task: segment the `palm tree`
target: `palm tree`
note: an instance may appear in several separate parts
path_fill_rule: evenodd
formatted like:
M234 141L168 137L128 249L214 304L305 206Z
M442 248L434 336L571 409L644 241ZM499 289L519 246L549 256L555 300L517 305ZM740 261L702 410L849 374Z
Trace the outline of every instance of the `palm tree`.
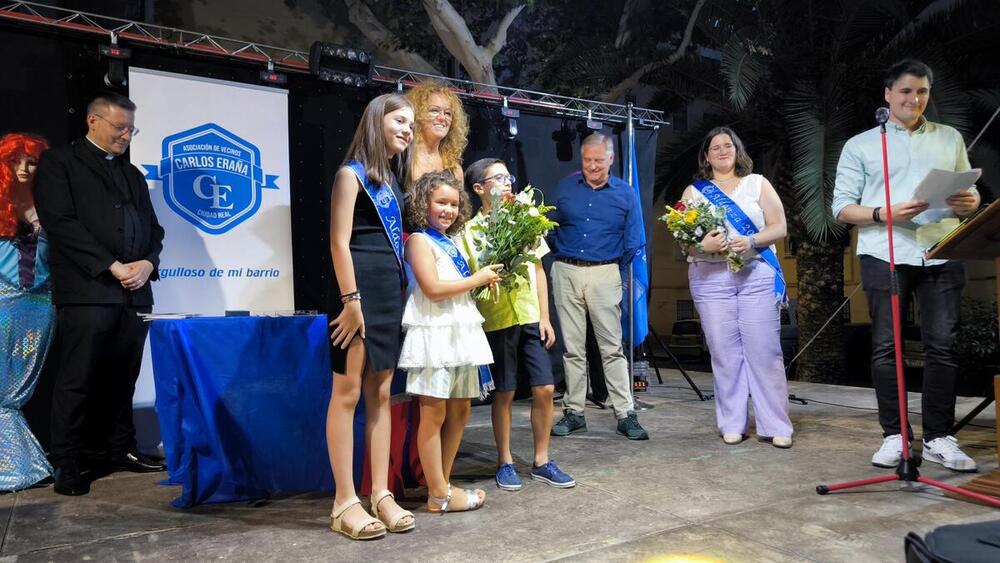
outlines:
M671 67L661 80L676 95L692 95L718 108L715 116L667 148L669 156L688 166L665 166L658 185L678 189L688 183L677 178L682 170L690 171L698 141L705 130L721 121L731 123L746 141L762 172L771 179L785 204L798 267L798 316L800 346L811 339L843 302L843 252L849 240L848 232L830 213L837 164L842 147L851 136L872 126L873 110L883 104L881 80L884 69L903 57L922 58L935 69L932 101L927 113L929 119L953 125L968 136L977 100L986 101L996 94L997 76L975 71L994 68L985 55L1000 22L994 3L986 0L879 0L758 0L737 2L728 14L715 13L720 39L718 62L702 57L687 61L691 68ZM836 318L798 359L798 379L835 383L845 379L845 326ZM719 77L718 95L712 95L711 77Z

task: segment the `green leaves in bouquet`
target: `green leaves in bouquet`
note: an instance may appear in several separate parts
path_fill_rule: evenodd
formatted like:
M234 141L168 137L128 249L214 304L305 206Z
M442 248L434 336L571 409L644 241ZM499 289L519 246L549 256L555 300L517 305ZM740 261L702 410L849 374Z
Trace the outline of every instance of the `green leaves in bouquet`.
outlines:
M534 200L537 190L529 186L516 195L510 192L491 192L491 209L484 222L470 228L474 233L475 248L480 266L492 264L502 264L500 288L510 291L520 283L529 279L529 268L540 261L535 253L543 236L559 225L545 215L556 207L543 204L535 204ZM489 298L489 288L480 288L475 295L479 299Z

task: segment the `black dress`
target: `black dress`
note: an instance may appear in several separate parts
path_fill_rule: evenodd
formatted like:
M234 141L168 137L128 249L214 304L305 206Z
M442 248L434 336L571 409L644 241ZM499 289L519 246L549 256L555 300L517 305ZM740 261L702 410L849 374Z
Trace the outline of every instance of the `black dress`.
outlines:
M363 189L359 189L354 209L352 231L349 246L352 258L357 288L361 294L361 305L365 326L365 344L367 356L367 368L373 371L379 371L396 368L401 346L404 287L401 280L399 263L374 204ZM327 312L329 320L335 319L344 309L340 299L341 292L335 270L331 276ZM331 369L337 373L345 373L347 351L330 343ZM403 195L396 182L392 182L392 189L403 213Z

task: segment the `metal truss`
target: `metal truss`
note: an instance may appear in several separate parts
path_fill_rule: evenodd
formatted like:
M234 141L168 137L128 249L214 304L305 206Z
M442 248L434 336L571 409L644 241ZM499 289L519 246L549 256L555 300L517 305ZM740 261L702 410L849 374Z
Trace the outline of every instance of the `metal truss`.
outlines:
M379 82L394 83L400 88L431 79L444 83L460 96L513 106L520 106L570 117L592 119L613 123L625 123L628 118L629 107L624 105L545 93L526 89L497 86L380 66L375 66L372 79ZM636 107L632 106L632 118L637 119L640 126L657 126L669 124L664 118L662 111Z
M214 55L246 61L269 64L291 71L308 72L308 53L279 47L122 19L32 2L15 2L0 6L0 19L57 28L61 30L94 35L106 35L113 41L125 40L129 42L193 52L205 55Z
M0 20L52 27L63 31L108 36L112 44L120 41L233 59L245 62L265 64L270 68L287 72L308 73L309 57L306 52L268 45L67 9L34 2L15 2L0 5ZM513 106L575 118L592 119L613 123L626 123L630 106L545 93L530 90L490 85L375 65L371 79L380 83L396 84L400 90L423 80L432 79L446 84L459 96L482 101ZM640 126L656 127L667 124L662 111L633 107L630 111Z

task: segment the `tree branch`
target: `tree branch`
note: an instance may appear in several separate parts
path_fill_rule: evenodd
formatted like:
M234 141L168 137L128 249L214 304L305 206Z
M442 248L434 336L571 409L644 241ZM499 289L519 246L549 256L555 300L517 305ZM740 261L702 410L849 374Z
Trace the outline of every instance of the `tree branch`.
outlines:
M523 4L511 9L504 17L501 21L497 30L493 37L483 49L485 53L491 60L506 45L507 37L507 33L510 26L526 5Z
M638 7L641 0L627 0L623 8L619 22L618 29L614 45L616 48L621 49L625 47L631 39L631 19Z
M438 70L418 53L404 49L399 40L374 14L363 0L344 0L351 23L374 45L377 51L377 55L385 58L394 66L410 70L432 74L442 74Z
M505 45L509 26L524 7L523 5L513 8L505 15L492 39L486 47L478 45L463 17L457 12L448 0L423 0L423 4L435 31L448 51L459 60L474 81L485 84L495 85L496 81L492 61L495 56Z
M682 58L690 45L693 32L700 12L707 0L698 0L690 15L680 44L676 50L664 60L645 64L613 88L603 97L604 101L615 101L621 99L627 91L637 86L646 75L656 69L671 65Z
M473 56L472 52L477 45L464 19L454 8L448 0L423 0L424 7L438 36L449 52L464 63L464 59L469 56Z

